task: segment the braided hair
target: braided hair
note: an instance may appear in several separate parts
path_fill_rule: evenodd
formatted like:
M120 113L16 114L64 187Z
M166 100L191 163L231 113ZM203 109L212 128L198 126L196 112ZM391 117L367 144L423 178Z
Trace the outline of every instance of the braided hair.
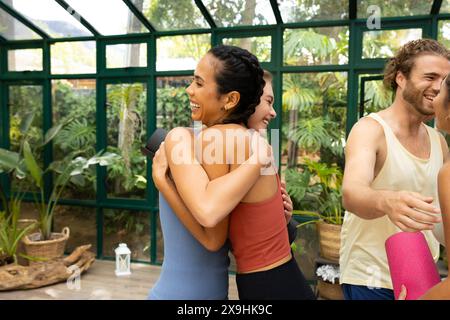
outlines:
M249 118L255 111L255 107L259 105L265 84L265 80L263 78L264 72L259 63L258 59L248 51L239 47L224 45L220 45L209 50L209 53L213 55L219 62L218 66L215 71L215 78L217 85L218 94L224 94L234 91L240 92L240 100L236 106L222 123L243 123L246 125Z

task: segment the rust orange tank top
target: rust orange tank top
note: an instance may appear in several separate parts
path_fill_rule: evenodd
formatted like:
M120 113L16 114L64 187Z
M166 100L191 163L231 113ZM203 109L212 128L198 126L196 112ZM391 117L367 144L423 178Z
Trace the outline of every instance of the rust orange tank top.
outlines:
M274 195L268 199L260 202L252 203L239 203L232 212L230 217L229 234L233 254L235 258L238 272L247 272L267 266L276 262L290 254L290 247L284 212L284 208L279 178L277 174L278 188Z

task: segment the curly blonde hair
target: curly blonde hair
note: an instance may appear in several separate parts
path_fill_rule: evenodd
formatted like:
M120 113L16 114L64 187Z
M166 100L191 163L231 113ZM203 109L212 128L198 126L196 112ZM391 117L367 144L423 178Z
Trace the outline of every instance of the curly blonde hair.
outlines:
M402 46L394 57L389 59L389 60L385 67L383 83L387 89L391 89L395 92L398 86L396 82L396 76L399 71L408 79L416 58L422 55L429 54L440 56L450 60L450 51L445 48L442 44L435 40L429 39L417 39L409 42Z

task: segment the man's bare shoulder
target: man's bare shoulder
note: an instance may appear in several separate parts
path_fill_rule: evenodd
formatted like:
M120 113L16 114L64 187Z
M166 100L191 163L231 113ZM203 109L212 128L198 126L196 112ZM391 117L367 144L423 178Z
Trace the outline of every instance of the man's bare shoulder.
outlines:
M367 141L377 141L384 136L384 132L381 124L372 118L368 117L364 117L359 120L353 127L351 130L349 138L353 140L355 139L359 140L363 139Z

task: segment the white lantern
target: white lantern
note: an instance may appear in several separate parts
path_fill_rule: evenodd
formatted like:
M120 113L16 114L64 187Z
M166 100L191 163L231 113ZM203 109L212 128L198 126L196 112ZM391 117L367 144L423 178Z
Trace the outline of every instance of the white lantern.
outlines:
M115 249L116 259L116 268L115 272L116 276L120 276L129 275L131 274L130 267L130 258L131 252L125 243L120 243L118 247Z

